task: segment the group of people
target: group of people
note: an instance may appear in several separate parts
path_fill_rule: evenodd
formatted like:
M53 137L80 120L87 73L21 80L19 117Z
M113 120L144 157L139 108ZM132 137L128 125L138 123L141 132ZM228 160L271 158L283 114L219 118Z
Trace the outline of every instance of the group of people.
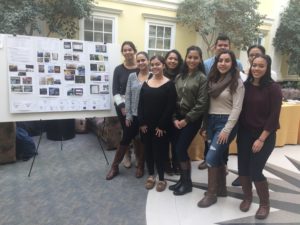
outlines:
M174 172L180 172L180 178L175 184L168 186L174 195L183 195L192 191L191 166L188 149L195 136L199 133L206 140L205 165L208 169L208 188L203 197L198 203L200 208L208 207L217 202L217 198L227 196L226 179L226 166L228 158L228 150L230 142L237 136L239 181L242 187L244 198L240 205L240 210L244 212L249 210L252 200L252 182L254 184L261 203L255 217L262 220L268 216L270 207L268 181L262 173L267 160L275 146L276 131L279 127L279 117L281 106L282 96L280 88L271 77L271 58L266 55L263 47L259 45L249 47L248 54L250 67L246 76L241 64L230 49L230 39L225 35L219 35L215 43L215 56L203 61L201 49L197 46L191 46L187 49L184 61L177 50L172 50L164 57L157 55L149 58L146 52L137 52L135 45L129 41L124 42L121 47L121 52L124 57L124 63L115 68L113 82L113 93L116 111L122 126L123 134L119 147L116 152L111 168L106 177L107 181L112 179L119 174L119 166L132 140L141 141L140 147L135 149L137 164L136 177L142 177L144 173L144 162L146 162L148 177L145 184L146 189L151 189L155 187L158 192L164 191L167 186L164 176L166 165L170 161ZM158 182L155 176L155 168L158 175ZM139 134L140 138L135 137Z

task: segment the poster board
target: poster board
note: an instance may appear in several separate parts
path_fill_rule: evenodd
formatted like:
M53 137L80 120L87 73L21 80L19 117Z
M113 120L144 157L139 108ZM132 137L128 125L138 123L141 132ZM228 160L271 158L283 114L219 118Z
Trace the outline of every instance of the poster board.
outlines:
M17 36L0 34L0 70L2 75L0 75L0 88L2 97L0 103L0 122L16 121L37 120L64 119L68 118L103 117L111 116L115 115L112 96L112 88L113 70L119 63L120 55L118 46L111 44L73 40L40 37L24 36Z

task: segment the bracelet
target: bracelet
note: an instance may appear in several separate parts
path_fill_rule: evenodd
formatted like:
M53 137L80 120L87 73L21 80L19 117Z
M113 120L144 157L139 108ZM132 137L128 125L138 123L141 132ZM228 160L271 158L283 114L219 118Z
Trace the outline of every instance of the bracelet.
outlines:
M263 143L266 142L260 138L256 139Z

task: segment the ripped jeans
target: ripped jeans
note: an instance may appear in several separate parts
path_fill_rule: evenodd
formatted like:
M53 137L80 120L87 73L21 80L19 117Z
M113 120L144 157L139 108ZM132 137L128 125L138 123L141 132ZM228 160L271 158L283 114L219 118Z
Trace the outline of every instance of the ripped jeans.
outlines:
M235 137L237 132L237 125L233 128L228 138L228 139L227 143L223 144L219 144L217 143L219 134L225 126L227 122L229 115L223 115L209 114L208 116L208 120L207 135L209 148L208 152L206 156L206 162L209 167L217 167L221 166L225 164L223 155L229 146L231 142Z

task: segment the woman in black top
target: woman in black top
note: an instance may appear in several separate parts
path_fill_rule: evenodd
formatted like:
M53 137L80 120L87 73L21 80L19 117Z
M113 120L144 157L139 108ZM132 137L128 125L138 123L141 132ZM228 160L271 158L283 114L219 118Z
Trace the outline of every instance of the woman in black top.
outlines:
M113 87L112 85L115 109L123 130L124 131L126 127L125 121L126 117L125 106L125 96L127 81L130 74L135 72L138 73L138 69L136 64L135 55L137 51L135 45L130 41L124 41L121 47L121 52L124 57L124 62L116 67L114 71L113 80ZM118 166L123 159L126 152L130 148L126 142L124 134L122 139L115 155L114 161L113 161L111 169L107 175L105 179L109 180L113 179L119 172Z
M145 150L145 155L149 176L145 185L146 189L151 189L155 186L154 167L155 164L159 178L156 188L158 192L164 191L167 184L164 178L164 165L168 148L169 134L172 124L171 118L175 108L176 98L176 92L174 83L164 76L163 72L164 66L164 58L161 56L153 56L150 60L151 69L153 76L148 81L144 83L141 90L138 111L138 115L142 139Z
M168 51L165 57L165 64L164 75L171 80L174 81L176 77L180 72L183 62L183 60L179 52L175 49ZM172 173L179 174L179 163L176 155L175 148L174 140L171 140L171 147L169 152L167 158L165 165L165 170L167 174L172 175L174 174Z

